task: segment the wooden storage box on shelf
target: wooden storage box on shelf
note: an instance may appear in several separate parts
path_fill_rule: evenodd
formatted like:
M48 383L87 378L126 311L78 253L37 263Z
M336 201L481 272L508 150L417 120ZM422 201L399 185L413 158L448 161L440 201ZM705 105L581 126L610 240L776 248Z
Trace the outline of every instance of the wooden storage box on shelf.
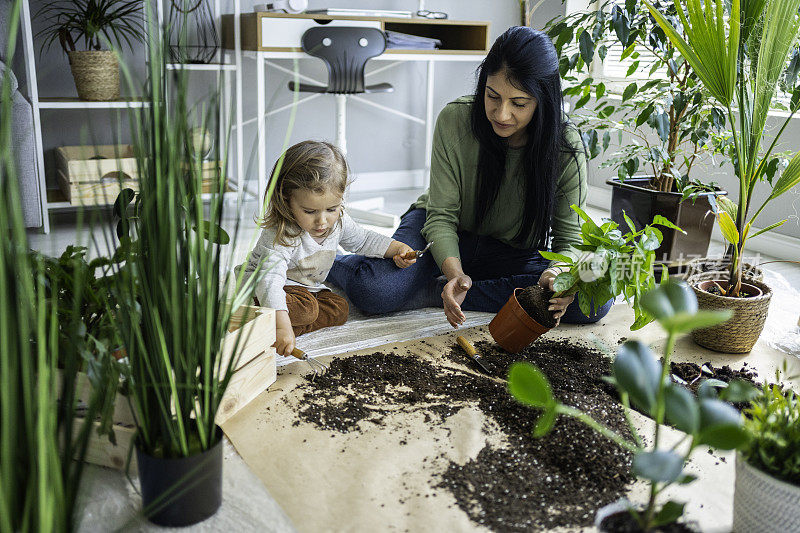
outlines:
M226 366L238 352L235 370L222 401L215 421L220 425L276 381L276 353L272 345L275 341L275 313L273 309L250 306L243 306L234 313L228 333L222 343L222 358ZM113 417L116 445L112 444L106 436L97 436L98 422L94 422L85 460L89 463L123 470L136 432L135 420L126 397L117 393ZM80 373L78 377L76 392L77 398L84 401L90 397L91 387L87 375ZM135 453L131 457L131 471L136 472ZM74 422L76 430L83 425L83 420L78 419ZM241 338L237 346L238 331L241 330Z
M100 146L74 146L56 147L55 152L57 180L62 191L69 202L74 205L107 205L113 203L122 188L138 189L138 175L136 159L131 145L102 145Z

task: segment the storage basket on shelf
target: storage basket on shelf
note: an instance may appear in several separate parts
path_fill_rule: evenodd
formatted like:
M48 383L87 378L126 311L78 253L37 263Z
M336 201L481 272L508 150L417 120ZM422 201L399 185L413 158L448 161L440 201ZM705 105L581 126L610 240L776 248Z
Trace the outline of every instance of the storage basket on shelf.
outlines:
M88 206L113 204L122 188L130 188L138 191L138 168L132 145L102 145L100 146L64 146L55 149L58 183L65 197L71 204Z

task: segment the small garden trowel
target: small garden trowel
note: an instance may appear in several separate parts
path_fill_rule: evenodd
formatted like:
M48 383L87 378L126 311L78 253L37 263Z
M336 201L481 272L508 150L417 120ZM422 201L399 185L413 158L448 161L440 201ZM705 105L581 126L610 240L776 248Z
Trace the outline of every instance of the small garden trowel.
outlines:
M464 350L470 358L471 357L487 375L492 373L491 368L489 364L484 361L482 357L477 354L477 351L473 345L462 336L457 336L456 341Z
M422 257L427 251L433 243L431 240L422 250L418 250L407 252L401 256L403 259L408 260Z

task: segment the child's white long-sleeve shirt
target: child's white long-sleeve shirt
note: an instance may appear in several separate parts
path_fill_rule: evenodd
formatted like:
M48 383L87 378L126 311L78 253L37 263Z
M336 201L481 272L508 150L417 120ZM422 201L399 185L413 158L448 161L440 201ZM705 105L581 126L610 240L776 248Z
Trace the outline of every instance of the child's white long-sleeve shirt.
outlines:
M246 274L251 275L256 269L263 258L262 270L267 271L256 287L255 294L261 305L278 310L287 310L286 297L283 287L287 285L299 285L315 293L326 288L323 284L333 264L339 244L347 251L370 257L383 257L392 242L391 238L363 228L353 221L347 213L343 213L340 221L322 243L318 243L308 232L304 231L296 238L293 246L284 246L274 243L276 232L272 227L263 230L245 267Z

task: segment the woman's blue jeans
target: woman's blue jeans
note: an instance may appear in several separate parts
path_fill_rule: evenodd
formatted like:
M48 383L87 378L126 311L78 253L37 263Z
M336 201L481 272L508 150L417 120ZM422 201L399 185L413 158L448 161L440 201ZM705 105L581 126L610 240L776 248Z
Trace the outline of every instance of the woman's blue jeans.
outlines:
M344 290L353 305L366 314L379 314L424 307L442 307L441 292L445 281L431 253L427 253L412 266L404 269L397 268L392 261L355 255L342 255L337 257L327 279ZM459 248L463 271L474 280L461 307L466 311L497 312L506 302L515 288L525 287L537 284L539 277L549 264L536 250L515 248L490 237L459 231ZM427 215L425 209L414 209L405 214L392 238L420 250L427 244L420 232ZM568 308L561 321L565 323L594 323L608 313L613 301L607 302L588 318L581 312L576 299Z

